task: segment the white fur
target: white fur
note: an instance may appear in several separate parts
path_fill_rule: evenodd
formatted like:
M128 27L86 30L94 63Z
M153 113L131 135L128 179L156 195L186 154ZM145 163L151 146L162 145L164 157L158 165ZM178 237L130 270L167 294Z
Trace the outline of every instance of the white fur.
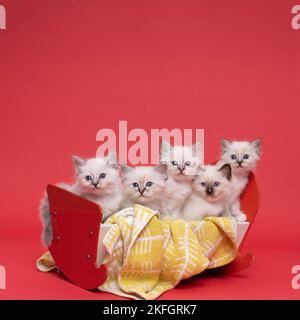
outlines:
M136 204L139 204L150 208L156 210L160 211L161 201L161 196L164 192L166 184L166 175L167 167L164 165L160 165L155 167L147 166L143 166L132 168L126 165L122 165L123 181L123 200L121 206L123 208L130 207ZM146 186L149 182L153 184L150 186Z
M196 174L202 162L203 157L200 152L200 145L198 142L192 146L176 146L172 147L169 143L163 140L161 147L161 151L160 162L168 165L168 179L166 183L166 188L161 203L161 218L177 219L182 217L182 210L185 202L191 192L192 186L192 181Z
M223 139L221 140L222 147L222 153L221 160L219 164L225 163L229 163L232 169L232 177L231 182L233 189L232 194L230 198L230 207L231 213L237 222L241 222L246 221L246 215L241 211L240 206L240 196L248 182L249 173L255 169L257 162L260 158L260 149L261 141L258 139L252 142L244 141L230 141ZM244 159L245 154L249 155L249 159ZM232 159L232 155L235 155L236 159ZM239 165L238 161L240 161L243 160L241 164Z
M194 179L192 187L192 192L183 209L184 219L188 221L193 220L201 220L208 216L230 216L229 203L230 195L232 191L232 187L229 179L231 178L225 176L222 170L219 170L219 166L208 165L201 169L195 179ZM212 188L213 191L210 195L206 192L207 188ZM230 175L230 166L227 164L227 168ZM213 187L213 186L216 181L220 185ZM201 185L205 182L205 186Z
M80 158L76 156L73 157L76 173L76 181L74 185L70 185L63 183L57 185L62 188L91 201L98 203L102 207L103 213L103 221L109 216L120 209L120 204L122 200L121 177L120 179L118 168L115 161L115 157L111 154L106 158L101 158L99 157L86 160ZM41 201L40 209L40 216L44 227L42 235L43 243L47 246L51 245L52 237L52 228L49 204L47 194L45 193ZM89 176L93 179L89 182L85 177ZM105 174L105 177L100 178L100 174Z

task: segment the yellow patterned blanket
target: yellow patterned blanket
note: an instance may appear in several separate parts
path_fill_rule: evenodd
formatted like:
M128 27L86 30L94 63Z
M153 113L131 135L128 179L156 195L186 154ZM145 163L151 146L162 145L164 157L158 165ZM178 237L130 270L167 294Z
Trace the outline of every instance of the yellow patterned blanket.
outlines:
M108 279L98 288L100 290L135 299L155 299L165 292L173 288L182 280L193 276L207 269L222 266L234 260L237 254L236 225L234 219L222 217L210 217L202 221L187 222L182 220L160 220L158 212L139 205L125 209L111 216L106 222L114 225L105 236L103 241L108 253L103 263L108 264Z

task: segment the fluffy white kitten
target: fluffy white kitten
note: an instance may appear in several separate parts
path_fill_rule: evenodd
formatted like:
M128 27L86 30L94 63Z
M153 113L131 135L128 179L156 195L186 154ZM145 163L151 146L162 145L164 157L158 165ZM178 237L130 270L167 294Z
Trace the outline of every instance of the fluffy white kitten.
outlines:
M233 187L233 192L231 198L231 204L230 208L232 214L238 222L246 221L246 215L241 211L240 206L240 196L248 182L249 173L255 169L257 161L260 159L260 154L261 140L257 139L252 142L244 141L231 141L224 139L221 140L222 150L221 161L218 163L229 163L232 169L232 176L231 183Z
M85 160L77 156L73 156L73 160L76 173L76 181L72 186L64 183L57 184L62 188L82 197L97 203L102 206L103 214L103 220L120 209L120 205L122 198L121 180L116 162L115 154L111 153L108 157L104 158L97 157ZM39 209L41 218L43 225L42 239L45 246L49 246L52 241L52 227L49 203L46 191L45 192Z
M162 142L161 149L160 162L168 165L168 179L166 183L166 188L162 198L161 207L161 218L177 219L182 217L182 209L185 202L191 192L193 178L194 178L202 162L203 157L200 150L200 144L199 142L191 146L171 146L168 142L163 140Z
M231 176L231 168L229 164L224 164L221 168L216 165L209 165L202 167L193 182L192 188L192 192L183 209L184 219L188 221L193 220L201 220L207 216L230 216L229 203L230 195L232 191L232 186L230 182Z
M160 211L161 201L162 194L163 194L165 189L167 176L167 166L162 164L155 167L149 166L131 167L126 165L122 165L121 167L123 175L123 200L121 206L123 208L130 207L135 204L139 204L150 208L156 210Z

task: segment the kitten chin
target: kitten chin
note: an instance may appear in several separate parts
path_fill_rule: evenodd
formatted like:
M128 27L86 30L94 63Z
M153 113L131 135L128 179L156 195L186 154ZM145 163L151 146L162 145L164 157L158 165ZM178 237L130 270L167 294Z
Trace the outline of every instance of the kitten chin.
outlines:
M108 157L104 158L97 157L86 160L76 156L73 157L73 161L76 174L76 182L72 185L61 183L57 185L66 190L91 201L95 202L101 206L103 213L103 221L110 215L118 211L122 200L121 181L115 159L114 155L110 154ZM45 246L49 246L52 241L52 228L48 197L46 192L41 200L41 204L39 208L40 217L43 225L42 240Z

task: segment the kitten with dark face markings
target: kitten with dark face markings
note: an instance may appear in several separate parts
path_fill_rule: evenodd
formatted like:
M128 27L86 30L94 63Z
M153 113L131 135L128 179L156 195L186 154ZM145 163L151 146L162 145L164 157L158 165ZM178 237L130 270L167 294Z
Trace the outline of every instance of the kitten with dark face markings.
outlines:
M230 216L229 203L230 195L232 191L232 187L230 182L231 176L231 168L229 164L225 164L219 168L217 165L208 165L201 168L193 182L191 194L184 206L183 213L184 219L188 221L193 220L201 220L207 216Z
M123 208L131 207L136 204L139 204L152 209L160 211L161 201L161 197L164 192L166 184L167 175L166 173L167 169L166 165L160 164L162 165L154 166L155 167L149 166L131 167L126 165L122 165L121 167L123 175L123 200L121 206Z
M77 195L97 203L101 206L103 213L103 220L120 209L120 204L122 200L121 180L116 162L116 158L114 153L111 153L108 157L104 158L97 157L86 160L74 155L73 159L76 173L76 184L70 185L63 183L58 184L58 186ZM41 200L41 204L39 209L41 218L43 225L42 239L45 246L49 246L52 241L52 228L50 211L48 198L46 192Z
M257 139L251 142L245 141L231 141L224 139L221 140L222 152L220 164L225 162L229 163L232 169L232 177L231 182L233 189L230 202L230 210L236 221L241 222L246 221L246 215L241 211L240 206L240 196L248 182L249 173L255 169L257 162L260 158L261 144L261 140Z
M165 191L162 195L161 214L161 218L176 219L182 218L182 209L185 202L191 192L192 186L192 181L196 174L202 162L203 157L201 153L201 148L200 141L191 146L171 146L167 141L163 140L161 146L160 162L167 164L168 171L168 178Z

